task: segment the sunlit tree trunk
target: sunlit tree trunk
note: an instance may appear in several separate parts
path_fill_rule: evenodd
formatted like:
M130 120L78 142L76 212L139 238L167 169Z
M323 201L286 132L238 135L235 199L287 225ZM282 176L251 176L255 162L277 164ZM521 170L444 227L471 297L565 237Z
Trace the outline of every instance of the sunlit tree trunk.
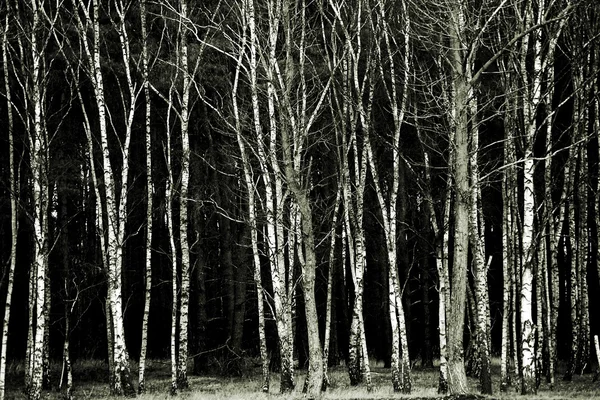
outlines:
M254 279L257 291L258 326L259 336L259 346L261 361L262 380L261 389L264 393L269 393L270 379L265 328L264 297L261 274L261 264L258 243L258 228L255 199L256 186L252 176L252 170L243 135L237 100L237 90L240 79L247 38L245 29L244 29L237 62L232 94L233 109L235 120L236 136L242 159L246 189L248 197L248 222L250 226ZM243 19L250 35L249 49L250 53L250 64L249 69L253 116L253 127L258 139L262 136L262 128L260 124L260 112L258 104L257 59L257 43L254 8L254 0L244 0ZM264 165L262 163L259 168L264 173L263 169ZM262 146L259 139L259 146Z
M386 13L383 2L379 1L378 10L381 27L383 45L377 45L377 51L379 58L381 79L385 82L384 64L389 70L390 85L385 87L385 93L390 103L393 120L392 149L392 176L391 189L385 199L382 186L390 183L381 181L370 143L369 137L365 135L364 142L369 160L376 192L382 215L382 221L388 258L389 290L389 311L392 335L391 370L393 390L410 394L412 386L410 371L410 362L403 306L401 297L400 282L397 270L398 249L397 218L397 211L398 193L400 189L400 135L404 119L408 94L409 77L411 73L410 66L410 43L409 38L410 20L405 1L402 2L403 34L403 58L400 68L404 86L400 95L398 92L394 54L397 50L392 45ZM371 18L374 32L376 28Z
M175 241L173 207L175 187L175 180L172 163L172 139L173 133L169 123L167 124L165 158L165 163L167 171L167 175L165 191L165 219L170 252L171 280L171 319L170 342L171 383L170 391L173 395L177 393L178 384L177 379L177 338L178 296L178 289L179 287L177 269L177 249ZM172 81L169 93L169 107L167 113L167 121L170 121L172 98L173 100L173 86L178 74L176 74Z
M469 162L471 178L470 203L470 241L473 254L473 261L475 266L474 289L476 308L475 335L474 339L475 343L477 363L477 374L479 375L480 389L483 394L492 394L491 367L490 319L488 285L487 275L488 271L485 254L485 229L483 217L481 198L481 185L479 173L479 141L478 110L477 97L472 88L469 97L469 110L471 118L471 124L470 135L471 139L470 158ZM467 75L471 76L471 67L467 66Z
M149 83L149 69L148 65L149 61L147 44L148 35L146 25L146 0L140 1L140 15L142 35L142 63L143 85L145 100L145 134L146 156L146 189L147 203L146 214L145 273L144 304L142 323L141 345L138 371L138 394L144 394L146 389L145 382L145 376L148 332L148 323L150 312L152 281L152 246L153 224L153 190L152 167L152 148L153 144L152 140L151 121L151 103Z
M188 342L189 301L190 287L190 255L188 225L188 191L190 171L189 120L189 101L192 81L188 68L188 56L187 33L185 29L180 34L179 62L182 73L183 83L181 98L181 115L180 119L182 148L180 180L179 226L181 254L181 284L180 288L178 354L177 377L177 384L180 389L187 389L189 385L187 374ZM180 17L185 20L189 18L186 0L180 0Z
M17 247L18 223L18 215L17 204L19 189L19 179L15 164L14 131L12 96L9 67L7 35L9 30L9 12L7 12L5 18L2 39L2 63L4 74L6 103L7 107L7 122L9 161L8 165L9 173L9 189L11 216L11 240L5 302L4 305L4 315L2 329L2 341L0 345L0 400L4 400L5 394L6 361L9 327L14 279L14 274L16 265Z
M351 385L356 385L364 380L368 391L372 389L368 350L367 351L363 314L364 273L366 268L366 258L365 235L363 223L364 211L364 196L368 166L368 159L366 147L358 143L357 130L362 129L366 136L371 130L371 108L374 90L371 80L372 70L365 71L364 75L359 73L359 59L365 56L360 35L354 36L349 30L352 23L362 26L363 21L364 4L360 1L355 12L351 14L356 20L351 23L342 18L339 4L334 4L336 16L344 31L343 37L337 38L349 49L342 60L337 58L332 61L341 63L342 88L336 100L337 106L338 122L342 124L340 131L342 149L340 155L340 173L342 181L344 206L344 222L346 241L354 287L354 300L350 328L348 369ZM369 70L374 66L368 65Z
M525 35L521 42L520 67L521 76L528 77L526 58L529 51L530 42L532 38L533 58L532 80L530 85L525 84L524 89L523 117L525 126L524 138L523 173L523 189L522 252L521 287L520 285L521 307L520 311L522 373L521 390L522 394L528 394L537 392L536 380L535 343L535 322L533 317L534 269L535 250L536 246L534 239L535 198L534 177L535 165L534 161L533 146L537 125L537 109L541 99L541 31L537 30L531 36ZM524 11L525 15L524 28L536 23L532 2L527 2Z
M334 271L336 263L335 252L337 239L338 215L341 203L341 187L338 187L330 230L330 240L328 260L328 268L327 291L326 304L325 327L323 349L323 391L325 391L330 384L328 373L329 357L333 314L332 316L333 289Z
M448 392L447 346L446 323L446 316L448 293L448 249L448 224L450 216L451 196L451 190L448 184L445 196L442 226L440 226L433 206L433 198L431 192L431 177L429 157L427 152L423 150L425 172L427 187L425 194L425 205L427 212L430 226L436 241L435 250L435 255L436 267L438 274L438 331L440 352L438 388L438 394L444 394ZM416 128L422 143L422 141L418 124Z
M120 182L115 179L117 175L111 160L111 152L108 141L107 106L105 99L104 79L102 70L100 48L100 3L96 0L87 3L83 0L71 0L76 10L74 14L80 41L92 83L98 116L100 143L102 152L101 167L105 190L104 194L107 224L106 229L105 255L108 273L108 304L111 311L106 313L110 319L111 335L113 344L110 350L114 365L110 380L111 394L136 394L131 381L131 375L124 334L122 287L123 247L127 214L126 205L129 165L129 147L131 139L131 126L133 122L134 96L129 92L125 135L120 151L121 159ZM124 67L128 72L130 66L127 48L122 48ZM124 19L122 22L123 30L119 29L121 44L127 43ZM128 73L128 85L131 89L131 74ZM104 212L101 206L98 211L101 219ZM80 11L83 11L84 20L80 18ZM121 190L116 190L119 182ZM92 32L89 37L86 32Z
M32 274L36 277L30 281L35 285L33 304L29 305L34 308L34 330L32 356L32 372L30 390L28 394L30 399L40 399L43 385L43 376L44 340L47 328L46 307L47 296L46 291L48 260L48 160L48 141L44 117L44 99L45 95L44 82L45 64L42 43L38 43L38 30L41 25L42 11L43 4L39 4L37 0L32 0L31 7L33 21L31 29L30 45L32 65L31 70L31 103L32 115L27 117L32 119L29 135L30 161L33 197L33 255Z
M515 268L515 243L518 234L515 229L515 212L517 208L514 203L516 189L516 178L515 163L516 153L514 147L514 139L516 119L514 113L516 109L516 96L512 96L507 99L510 111L505 119L504 132L505 145L503 150L504 168L502 179L502 196L503 200L502 215L502 238L503 298L502 332L501 341L501 361L500 392L507 392L517 383L512 381L516 378L514 373L515 363L516 342L513 338L516 334L516 315L514 305L513 288L515 284L514 274ZM506 92L514 92L513 82L505 72L505 64L501 62L501 69L506 79L502 80Z
M450 39L450 63L453 69L452 84L452 101L454 158L452 164L455 185L454 220L454 241L449 310L447 323L448 331L448 358L449 392L453 394L467 393L468 389L464 363L463 333L466 299L466 272L468 267L469 199L470 192L468 170L469 157L468 150L468 100L469 90L465 68L464 57L462 53L465 26L465 18L463 5L457 3L451 12Z

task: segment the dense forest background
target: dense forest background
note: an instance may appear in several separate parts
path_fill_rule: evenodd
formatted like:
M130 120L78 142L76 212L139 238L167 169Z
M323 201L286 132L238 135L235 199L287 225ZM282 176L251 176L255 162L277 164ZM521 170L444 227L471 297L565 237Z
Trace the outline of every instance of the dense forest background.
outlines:
M360 0L169 1L165 0L6 0L0 7L3 85L0 90L0 252L3 331L0 385L3 396L6 360L25 360L25 385L32 399L60 379L61 389L71 391L70 364L79 359L106 359L114 394L144 392L145 358L171 359L173 393L187 386L187 372L242 375L250 362L263 365L263 390L269 390L269 370L280 371L282 393L295 387L294 368L310 368L305 388L315 398L327 382L327 365L347 365L351 384L370 384L369 362L380 361L391 368L393 390L411 392L411 367L440 365L440 392L462 393L467 374L479 377L482 392L491 393L490 357L501 357L501 389L516 387L529 394L543 381L553 386L556 374L566 379L597 364L592 342L600 321L593 311L600 292L600 38L600 4L593 0L496 0L492 1ZM50 359L65 363L64 377L48 376ZM139 360L139 371L131 371L129 359Z

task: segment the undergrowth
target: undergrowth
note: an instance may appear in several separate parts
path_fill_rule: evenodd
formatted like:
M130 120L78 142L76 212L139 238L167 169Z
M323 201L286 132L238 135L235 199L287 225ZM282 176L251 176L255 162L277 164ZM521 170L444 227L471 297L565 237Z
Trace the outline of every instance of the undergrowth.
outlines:
M256 362L249 360L245 362L244 373L237 377L225 377L216 373L199 376L189 375L190 389L178 393L177 398L184 400L194 400L201 399L212 400L229 399L233 400L252 399L261 400L300 399L304 397L301 391L305 377L305 370L296 371L296 390L290 394L280 395L278 374L272 372L270 393L261 393L260 388L260 370ZM350 387L346 369L341 366L330 369L329 373L331 385L323 395L323 399L342 400L365 399L441 399L445 397L437 395L438 370L415 367L412 372L412 394L408 396L394 393L391 386L389 369L374 365L372 369L373 390L369 393L364 386ZM563 399L600 399L600 386L592 381L593 373L575 376L572 382L563 382L558 374L554 391L542 382L537 395L524 397L515 390L505 393L499 393L499 367L496 361L493 366L494 396L478 396L477 380L469 378L470 390L473 394L460 399L552 400ZM98 360L79 360L73 364L73 376L74 380L73 399L116 399L109 394L107 364ZM146 394L136 396L140 400L173 399L169 393L170 385L170 364L163 360L148 360L146 375ZM7 399L27 399L23 385L24 374L22 362L10 362L7 366ZM52 390L45 392L44 399L56 400L65 398L57 389L60 376L60 364L52 364L51 376L56 385ZM137 377L137 365L132 363L132 376Z

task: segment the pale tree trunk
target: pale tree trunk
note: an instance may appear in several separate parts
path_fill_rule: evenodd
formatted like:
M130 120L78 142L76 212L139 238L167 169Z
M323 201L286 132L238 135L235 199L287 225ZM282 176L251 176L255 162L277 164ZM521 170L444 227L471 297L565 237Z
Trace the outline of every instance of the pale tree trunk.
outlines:
M391 109L394 125L392 138L392 183L387 200L381 187L385 183L380 180L369 137L365 135L364 142L367 152L374 181L375 188L381 211L388 258L389 290L389 311L392 335L391 371L393 388L395 392L400 391L407 394L411 392L412 385L410 371L410 360L408 350L403 306L401 297L400 282L397 270L398 249L397 220L397 210L398 192L400 188L400 135L404 119L408 94L408 87L410 71L410 43L409 39L410 25L410 20L405 1L402 1L404 48L401 68L404 87L401 96L398 92L394 54L397 50L392 47L391 35L383 2L379 1L378 8L382 37L385 48L378 46L377 51L379 56L381 78L385 83L384 64L389 69L390 85L384 87ZM383 62L383 51L387 52L386 63ZM372 18L371 23L375 32L376 30Z
M70 354L70 318L77 300L77 295L73 299L71 292L71 276L68 223L67 192L66 182L61 179L58 193L59 201L57 208L58 222L61 226L60 235L61 256L62 260L64 293L64 334L63 347L62 368L58 387L58 391L62 393L65 399L69 400L72 399L73 382L72 369Z
M360 35L355 35L351 30L351 25L362 26L365 15L363 1L351 5L331 0L329 4L335 16L335 20L330 22L339 26L339 30L333 29L330 39L332 48L346 49L343 54L338 54L339 50L329 52L327 61L330 74L340 74L341 80L340 89L332 88L331 110L336 121L334 125L339 142L339 171L342 189L344 250L348 251L354 291L354 304L350 305L352 312L349 339L348 371L351 385L357 385L364 380L368 390L372 389L371 378L363 319L363 279L366 266L366 254L363 222L364 206L364 194L368 165L367 150L357 142L358 122L366 136L371 129L370 111L374 90L370 79L373 63L366 60L366 70L359 73L359 63L366 57L373 54L373 49L364 50ZM351 15L351 21L347 20L346 15ZM351 11L347 7L353 7Z
M265 393L269 393L270 383L269 365L265 329L264 300L264 293L262 285L260 255L258 245L258 229L255 199L255 185L252 175L252 171L243 136L237 100L237 90L244 57L247 38L246 34L248 30L244 29L237 62L234 82L232 90L232 98L236 132L236 136L241 155L248 198L248 222L250 226L254 279L257 291L257 299L259 343L262 377L261 390ZM260 112L258 105L257 60L257 43L254 10L254 0L244 0L243 19L248 28L251 37L250 48L250 65L249 69L252 101L254 129L257 136L261 138ZM264 172L262 163L259 169Z
M178 296L177 253L174 230L173 204L174 190L175 192L174 181L175 181L171 158L172 150L172 132L169 124L167 124L165 156L165 162L167 171L167 175L165 193L165 217L170 253L171 275L171 295L172 300L171 309L170 359L171 365L171 386L170 391L172 395L177 394L177 327L178 305ZM170 121L170 115L173 96L173 87L177 74L173 81L169 93L169 107L167 111L167 121Z
M573 109L573 137L571 146L576 148L575 153L569 151L569 155L573 157L572 173L578 163L579 167L576 176L569 182L572 186L568 193L572 194L569 202L568 219L570 268L569 280L571 331L571 351L565 379L570 380L579 369L583 370L589 361L589 342L590 338L589 323L589 308L587 288L587 271L589 251L587 214L588 200L588 185L586 180L588 176L587 143L586 137L588 126L587 100L581 100L589 98L588 85L586 81L586 66L578 65L573 72L573 90L575 94ZM580 218L576 223L576 216ZM579 211L578 216L575 210Z
M562 230L555 222L554 207L552 200L552 159L551 155L553 150L553 114L552 107L554 79L554 68L550 67L547 71L547 81L549 86L544 97L546 117L546 146L545 150L546 156L544 168L545 201L544 206L544 219L547 227L548 243L548 250L547 271L544 271L544 279L550 282L546 285L546 298L548 313L546 317L548 329L547 345L548 349L548 363L547 378L550 388L554 388L555 382L555 373L557 358L557 341L556 336L558 319L559 297L558 245L558 239ZM563 208L565 203L562 198L565 194L565 183L563 186L560 207ZM548 58L554 52L549 52ZM561 211L558 218L560 222Z
M566 181L563 185L559 208L558 217L554 216L554 205L552 201L552 164L553 144L552 133L554 125L554 112L553 107L555 79L554 64L554 56L559 37L567 21L567 18L561 18L548 39L548 47L542 60L540 73L544 75L546 82L546 89L542 96L541 100L544 104L546 131L546 138L544 172L544 186L545 184L543 219L546 226L547 234L547 247L545 269L541 274L544 281L546 312L543 317L544 323L547 327L545 334L545 345L547 349L547 381L552 389L555 383L555 366L557 362L557 351L556 334L558 319L559 295L558 240L561 235L561 220L564 210L566 198ZM543 14L545 5L542 1L540 11ZM569 7L571 2L567 1Z
M500 392L507 392L514 385L512 370L514 362L514 348L516 344L511 333L516 330L516 316L513 304L514 264L515 264L514 243L517 237L514 227L513 215L516 207L513 203L516 186L515 169L514 165L516 153L514 149L514 143L513 132L516 120L511 113L505 121L505 131L504 161L505 167L502 179L503 213L502 219L503 289L503 310L502 323ZM511 109L516 109L514 96L509 101ZM510 88L511 83L505 82L506 87Z
M9 267L7 281L7 291L4 306L4 315L2 329L2 341L0 345L0 400L4 400L5 396L6 358L12 299L12 295L14 279L14 273L16 265L16 258L18 227L18 215L17 204L19 189L19 179L16 168L15 162L13 109L9 73L9 64L7 46L7 36L9 29L9 15L8 11L5 17L2 41L2 55L5 86L5 94L7 105L7 119L9 162L9 190L11 213L11 239Z
M475 265L475 300L476 304L475 341L477 364L477 374L479 375L480 389L483 394L492 394L491 367L491 356L490 329L489 322L490 318L489 305L488 282L487 275L488 271L485 255L485 230L481 199L481 188L478 159L479 153L479 142L478 111L477 96L471 87L469 97L469 108L471 119L471 147L470 152L471 156L469 161L471 176L470 207L470 241L473 254L473 261ZM467 75L470 79L472 72L471 66L467 66Z
M138 371L138 394L144 394L146 389L145 382L145 376L148 333L148 323L150 312L152 281L152 246L153 224L153 190L152 167L152 150L151 113L151 103L148 72L149 73L148 65L149 61L147 44L146 11L146 0L140 1L140 14L142 37L142 64L143 86L145 98L145 128L146 160L146 194L147 198L146 219L145 277L144 306L142 324L141 344Z
M370 73L365 73L363 79L360 78L358 62L363 53L360 35L354 38L346 31L345 43L349 50L343 63L342 71L344 79L341 117L347 127L342 129L342 168L344 201L344 216L350 266L354 285L354 303L352 307L352 319L350 330L348 371L351 385L355 385L364 380L368 391L372 391L372 386L363 315L364 274L366 267L366 256L365 235L363 223L364 215L364 196L368 166L368 157L366 148L360 148L357 139L358 124L359 120L364 134L368 135L371 128L370 113L374 91L373 84L369 78ZM363 5L360 1L356 15L358 25L362 25ZM365 104L363 100L367 87L369 88ZM338 12L340 23L344 23ZM346 137L348 128L351 136ZM358 99L355 105L351 99ZM351 187L355 188L352 194Z
M187 372L188 344L188 334L190 279L190 255L188 225L188 191L190 171L189 120L189 102L191 86L191 80L188 68L188 57L187 32L185 28L180 35L180 67L182 71L183 85L182 91L181 118L180 116L182 148L180 180L180 194L179 223L181 254L181 279L179 313L179 340L177 374L177 380L178 388L186 390L189 386ZM187 0L180 0L181 18L188 19Z
M281 87L278 97L281 129L281 139L285 179L293 197L291 208L292 217L299 225L299 236L294 229L289 235L298 235L292 243L297 244L297 253L302 269L302 284L308 341L308 359L309 363L305 387L308 398L319 398L323 384L323 370L322 353L315 295L315 283L317 259L315 249L315 236L312 217L312 206L310 196L312 178L303 171L310 171L304 149L312 144L309 141L312 125L322 106L328 90L328 84L323 88L319 88L318 100L314 103L308 97L311 91L307 85L305 68L307 24L306 17L307 5L303 0L297 5L296 14L292 14L290 0L284 0L282 11L286 41L286 56L285 71L283 76L279 69L275 68ZM296 76L300 82L296 97L292 98L293 88L293 81ZM296 27L300 27L299 38L292 26L291 14ZM288 297L293 291L293 285L288 285ZM296 55L291 52L297 48L298 63L294 59ZM301 105L294 110L292 103ZM288 279L291 284L293 277L290 273ZM314 108L308 109L311 103ZM272 52L270 60L274 60Z
M298 204L302 220L301 225L304 247L304 258L302 278L305 305L309 350L309 369L307 373L307 397L313 399L319 397L323 381L323 366L321 360L321 349L319 333L318 319L314 294L316 262L314 235L312 223L312 213L309 199L305 187L298 182L297 171L293 170L292 162L286 162L286 178ZM282 140L285 154L290 152L287 135L284 129ZM288 154L286 158L286 161L291 161L291 154Z
M421 133L420 125L416 118L415 126L423 154L426 182L427 186L424 192L426 210L435 241L435 251L436 269L438 273L438 331L440 354L439 376L438 383L438 394L447 394L449 389L448 374L447 319L447 313L449 309L450 288L449 283L449 263L450 215L452 199L452 170L454 155L453 146L449 146L448 153L448 166L447 183L444 198L443 214L441 224L438 220L433 205L431 169L429 159L429 155L425 149L425 143ZM449 142L453 143L454 135L450 131Z
M580 354L580 374L583 374L590 362L590 344L591 336L590 327L589 304L587 276L589 260L589 238L590 230L588 226L588 178L587 140L580 148L580 170L579 177L583 177L583 181L578 185L579 191L579 232L580 238L578 251L579 255L578 272L580 293L579 328L579 334L581 343ZM587 118L583 118L583 126L587 127Z
M44 302L43 315L45 322L44 324L46 327L43 338L42 363L42 390L51 390L50 357L50 320L51 298L51 286L49 270L47 268L45 280L45 298ZM47 225L45 229L48 229Z
M333 292L333 283L334 271L336 263L335 257L335 253L337 238L336 234L338 223L338 214L341 203L341 185L337 191L330 232L330 241L328 263L328 270L327 291L326 304L325 327L323 349L323 381L322 390L325 391L330 384L328 373L329 356L332 324L332 312Z
M33 0L31 4L33 15L33 21L31 35L32 67L31 96L30 100L34 115L28 116L32 121L29 135L30 155L30 164L32 177L33 195L33 238L34 244L32 270L35 278L30 281L35 285L34 303L29 305L35 307L34 317L35 329L33 337L31 386L28 395L30 399L40 399L43 382L44 337L47 328L45 311L47 298L46 291L48 260L48 156L47 149L48 141L45 127L43 105L45 95L44 86L44 55L39 47L37 34L41 23L41 16L43 4L38 4L37 0Z
M28 325L26 349L24 383L26 388L24 392L29 393L31 388L33 372L34 327L35 297L35 270L30 268L28 274ZM31 114L30 107L30 101L24 101L24 114L28 117L22 118L25 132L32 132L32 118L28 118ZM24 61L27 57L21 36L26 35L18 35L17 40L18 58ZM25 79L23 83L24 94L24 98L27 99L31 90L31 83L29 79ZM21 76L26 77L28 74L25 61L21 66Z
M88 161L90 166L90 173L94 190L96 214L96 228L99 232L101 255L101 264L106 270L108 267L108 254L106 250L106 240L105 236L106 228L103 216L98 176L96 173L95 160L93 145L94 141L92 135L92 130L89 118L83 100L81 90L77 89L77 95L81 106L83 117L83 126L86 136ZM105 301L105 315L107 334L109 377L110 385L112 388L112 379L114 368L114 359L112 350L113 346L112 333L112 320L110 314L109 300L110 296L108 292ZM77 74L73 69L69 69L75 78L79 78ZM110 291L110 286L108 286L106 291Z
M585 137L587 128L587 115L585 109L588 97L587 84L584 79L585 75L584 66L579 65L574 68L572 80L574 93L573 108L573 131L568 163L572 163L569 167L570 179L565 175L566 192L570 195L568 207L564 215L568 230L568 256L570 260L570 271L568 281L568 287L571 327L571 344L569 362L563 379L570 381L579 368L587 361L582 358L589 349L589 333L585 337L582 331L586 331L587 307L587 284L586 280L588 251L587 211L587 142ZM579 222L575 217L579 215Z
M436 242L435 251L436 268L438 273L438 291L439 295L438 304L438 330L440 354L438 389L438 394L446 394L448 390L447 342L446 326L446 316L448 293L448 249L447 228L450 216L451 195L450 180L446 190L444 208L443 220L440 227L433 206L433 200L431 192L431 176L428 153L423 149L427 189L424 194L426 207L429 221ZM420 131L418 124L416 132ZM421 137L419 142L423 143Z
M590 343L591 337L590 328L588 286L587 278L589 259L589 240L590 230L588 224L588 191L589 179L587 133L589 122L589 110L587 102L581 102L581 113L580 118L576 118L576 128L581 132L574 135L583 139L583 143L579 147L579 182L577 186L577 193L579 205L578 242L578 282L580 301L578 324L580 346L579 353L579 371L582 375L590 360ZM587 67L589 63L590 53L583 59L585 64L579 67L579 84L575 83L576 95L582 99L590 98L590 88L586 80L588 73ZM577 91L578 86L581 90Z
M552 102L552 90L542 93L542 82L545 75L553 80L546 83L552 89L554 73L547 71L553 70L554 50L566 19L563 15L559 14L559 23L550 28L548 38L543 38L542 28L535 29L524 35L521 41L521 52L519 56L520 75L525 83L523 95L524 144L523 171L523 214L521 284L521 345L522 373L521 390L523 394L535 393L537 389L536 381L540 371L536 371L536 353L535 339L536 335L532 307L533 277L535 247L534 238L536 234L533 223L535 215L534 162L533 145L538 127L537 116L542 101L546 101L546 110L550 111ZM524 12L523 31L547 22L548 18L546 4L542 1L535 5L529 0L525 5ZM546 153L552 147L550 127L547 127ZM549 160L545 180L550 179L550 161ZM549 353L553 352L554 345L551 338L549 344ZM537 312L538 326L540 321L544 316ZM536 287L542 288L544 282L536 282ZM552 238L550 244L550 253L554 252ZM549 47L543 46L544 40L549 40ZM555 277L554 268L551 264L550 273ZM571 5L569 0L568 5L561 13L566 12ZM529 65L529 56L532 56L533 66ZM544 265L544 274L549 273ZM546 200L551 204L551 197ZM541 273L538 278L544 279ZM547 118L552 117L548 113ZM557 292L553 295L558 296Z
M521 299L520 317L521 321L521 357L522 361L521 374L521 394L529 394L537 392L536 378L537 374L535 358L535 323L533 319L534 268L535 250L534 233L535 202L533 146L534 139L537 128L537 109L541 99L541 56L541 31L537 30L532 34L533 60L532 80L531 85L524 85L524 96L523 114L524 124L523 185L522 258L520 295ZM521 41L520 72L522 77L528 77L526 61L530 43L530 35L525 35ZM526 2L524 28L536 23L532 2Z
M262 176L265 188L266 222L266 243L272 279L274 308L281 364L280 381L280 393L290 393L295 388L293 357L292 324L292 297L288 289L292 287L286 284L286 276L288 272L286 267L283 218L285 212L284 207L286 199L283 194L283 177L278 164L277 144L280 128L277 124L276 95L275 83L277 79L278 60L276 56L278 34L281 22L283 5L281 0L272 0L268 3L271 10L268 17L267 41L264 45L265 49L267 84L267 105L269 138L266 144L262 132L257 131L258 143L258 154L263 171ZM250 25L251 37L251 51L259 51L258 32L254 18L254 4L251 8L252 17ZM251 91L255 121L257 125L257 113L259 112L258 87L252 86ZM263 129L258 125L255 129Z
M100 3L96 0L87 4L82 0L72 0L77 12L74 13L80 39L90 73L98 115L100 142L102 153L101 165L105 190L107 229L107 237L104 249L108 272L108 302L110 309L106 316L111 318L111 334L113 345L110 350L114 365L111 380L111 394L136 394L132 384L128 356L124 336L122 286L121 282L122 274L124 234L127 219L126 204L129 164L129 146L131 138L131 126L133 122L134 97L130 91L130 102L126 111L126 133L120 149L121 157L120 191L117 191L116 171L112 166L108 141L107 108L104 89L104 79L101 67L100 42ZM128 49L123 48L123 59L125 63L125 69L129 71ZM125 33L124 29L119 31L122 47ZM80 19L80 10L84 10L85 20ZM88 30L92 32L90 40L85 34ZM98 211L101 219L103 211L101 207ZM128 78L128 85L131 89L131 79Z
M468 267L469 225L469 186L468 165L469 161L468 148L468 103L469 87L464 69L464 57L461 50L465 26L465 16L462 4L457 4L451 12L451 19L453 23L450 27L450 62L454 70L452 80L452 95L453 136L454 156L452 164L455 185L454 220L454 243L449 310L447 323L448 329L448 360L449 390L450 394L462 394L468 392L464 361L463 331L466 299L466 272Z
M579 338L578 323L580 303L579 292L579 284L577 258L577 242L575 224L575 212L574 195L571 193L571 199L565 212L565 222L568 227L568 251L567 256L570 257L568 281L568 286L570 313L571 330L570 355L566 372L563 379L570 381L575 373L578 366ZM575 166L576 162L574 158L570 173L572 176L569 180L570 186L568 193L575 189L574 185L575 181ZM572 156L576 157L577 152ZM577 146L573 143L572 146Z

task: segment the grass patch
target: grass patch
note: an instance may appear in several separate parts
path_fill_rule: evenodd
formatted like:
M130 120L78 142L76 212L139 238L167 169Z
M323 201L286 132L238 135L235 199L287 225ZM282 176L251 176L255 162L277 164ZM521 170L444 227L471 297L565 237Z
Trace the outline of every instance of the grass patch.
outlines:
M296 374L296 390L288 395L279 395L279 374L272 374L270 392L265 394L260 391L260 371L258 367L248 367L245 377L227 378L218 375L190 376L190 390L180 392L176 398L188 400L204 399L209 400L229 399L234 400L251 399L262 400L301 399L305 396L301 392L306 372L300 369ZM350 387L346 369L342 366L330 369L331 386L323 395L323 399L341 400L368 399L440 399L444 397L437 395L438 370L415 368L412 373L413 383L413 392L409 396L394 393L391 386L390 371L380 366L373 366L372 371L373 391L368 392L364 386ZM469 378L470 391L474 394L461 399L551 400L566 399L600 399L600 384L592 382L593 374L576 375L571 383L558 379L553 391L543 382L535 396L521 396L515 391L504 393L499 393L499 366L496 359L492 368L494 396L478 396L477 380ZM114 399L108 392L108 368L105 362L94 360L77 361L73 366L74 384L74 399ZM147 360L147 394L136 397L141 400L160 400L173 398L169 395L170 383L170 363L162 360ZM23 382L24 371L22 362L12 362L7 365L7 399L26 400ZM62 394L55 390L44 393L44 398L49 400L62 399ZM60 374L60 364L52 364L52 379L57 385ZM132 363L133 376L137 379L137 365Z

